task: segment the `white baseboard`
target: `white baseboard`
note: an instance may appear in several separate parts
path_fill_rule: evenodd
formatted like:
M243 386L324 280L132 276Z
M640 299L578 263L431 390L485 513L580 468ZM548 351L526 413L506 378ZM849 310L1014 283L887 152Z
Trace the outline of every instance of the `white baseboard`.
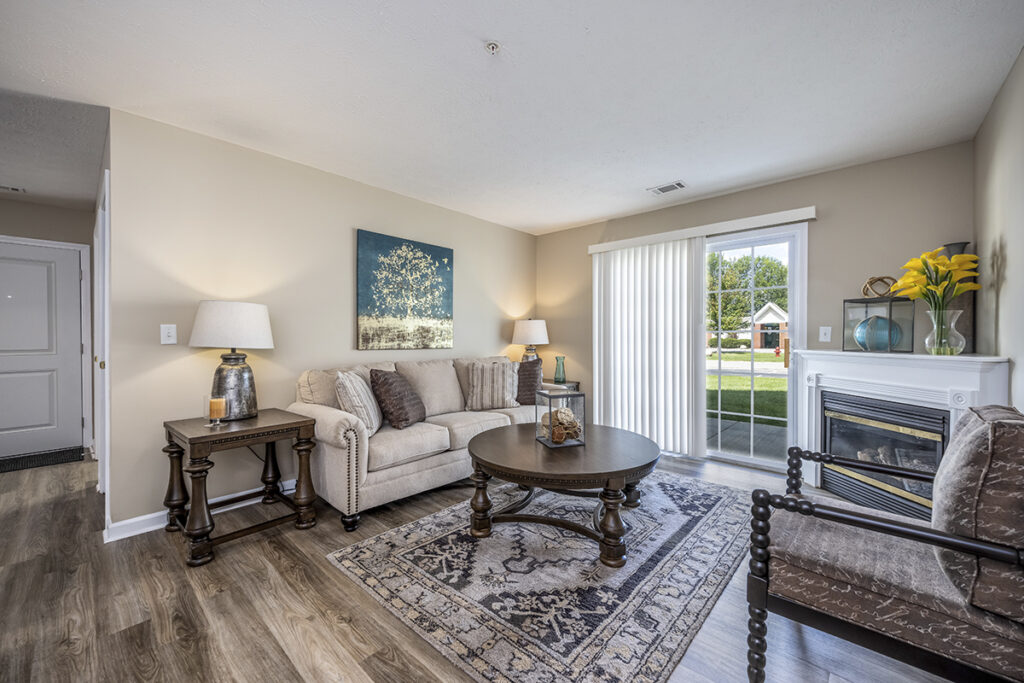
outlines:
M133 536L164 528L167 522L166 517L166 510L112 523L108 516L106 520L106 527L103 532L104 543L112 542ZM258 498L253 499L222 507L211 512L215 514L260 502ZM261 491L262 487L230 494L210 499L209 503L216 503L236 496ZM280 481L281 490L285 493L293 493L296 483L294 479Z

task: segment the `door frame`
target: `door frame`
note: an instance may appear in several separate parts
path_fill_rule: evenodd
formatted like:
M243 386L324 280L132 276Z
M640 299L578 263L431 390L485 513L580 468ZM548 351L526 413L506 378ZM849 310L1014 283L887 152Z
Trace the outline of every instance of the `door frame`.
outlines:
M0 243L71 250L79 252L80 280L80 323L82 390L82 438L83 448L92 451L94 443L93 436L93 398L92 375L92 325L91 270L91 245L0 235Z
M110 344L110 169L104 169L96 201L96 215L93 232L95 292L94 329L93 334L97 341L95 355L91 356L93 373L106 373ZM109 375L99 375L99 382L95 390L97 424L94 430L96 436L96 457L99 463L97 482L97 492L107 494L110 466L110 388ZM104 513L105 529L110 526L110 496L105 495L105 509Z
M707 238L705 253L725 243L736 243L737 248L790 239L788 283L791 305L787 327L791 351L788 379L787 402L787 436L791 444L801 443L802 425L807 416L798 414L798 381L799 377L798 358L792 351L806 349L807 341L807 248L808 222L801 222L786 225L714 235ZM771 471L784 472L787 466L784 460L776 462L748 456L733 456L726 454L711 454L704 450L705 459L723 461ZM706 278L701 278L702 301L707 298ZM706 339L706 327L702 316L700 331L702 341Z

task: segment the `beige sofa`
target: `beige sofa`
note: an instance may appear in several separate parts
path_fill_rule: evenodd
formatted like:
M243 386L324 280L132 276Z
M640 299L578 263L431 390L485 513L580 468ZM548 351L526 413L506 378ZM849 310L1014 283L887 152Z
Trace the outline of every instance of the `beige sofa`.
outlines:
M470 439L480 432L497 427L535 421L535 407L531 405L472 412L465 410L468 387L468 364L474 360L509 360L502 356L485 359L454 359L419 361L378 362L327 370L306 370L298 379L296 401L287 410L316 419L316 445L311 461L313 482L318 494L342 513L342 520L347 531L356 529L362 511L465 478L473 472L467 446ZM335 391L336 372L342 369L355 371L369 383L371 369L397 371L410 382L422 399L426 410L426 420L398 431L386 423L371 437L362 421L352 414L339 409ZM558 386L544 385L545 389L560 390Z

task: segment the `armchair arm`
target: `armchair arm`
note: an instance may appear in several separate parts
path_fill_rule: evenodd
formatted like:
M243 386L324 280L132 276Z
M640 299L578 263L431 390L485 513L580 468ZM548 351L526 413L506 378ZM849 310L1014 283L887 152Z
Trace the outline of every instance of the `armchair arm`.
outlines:
M1024 566L1024 550L982 540L951 534L930 528L813 502L805 499L798 499L790 496L772 495L763 489L754 491L752 498L755 508L773 508L802 514L924 543L971 554L977 557L994 560L1017 566Z
M851 469L857 469L870 472L931 483L934 479L934 473L914 469L868 462L834 455L829 453L812 452L795 446L788 449L787 469L787 493L800 493L802 460L832 464Z

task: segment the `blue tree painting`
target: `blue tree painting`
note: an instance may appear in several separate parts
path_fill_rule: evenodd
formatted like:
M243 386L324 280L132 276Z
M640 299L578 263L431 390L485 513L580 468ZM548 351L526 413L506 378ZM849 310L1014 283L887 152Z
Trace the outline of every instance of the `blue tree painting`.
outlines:
M357 230L357 348L361 350L396 349L432 349L453 347L453 249L363 230Z

